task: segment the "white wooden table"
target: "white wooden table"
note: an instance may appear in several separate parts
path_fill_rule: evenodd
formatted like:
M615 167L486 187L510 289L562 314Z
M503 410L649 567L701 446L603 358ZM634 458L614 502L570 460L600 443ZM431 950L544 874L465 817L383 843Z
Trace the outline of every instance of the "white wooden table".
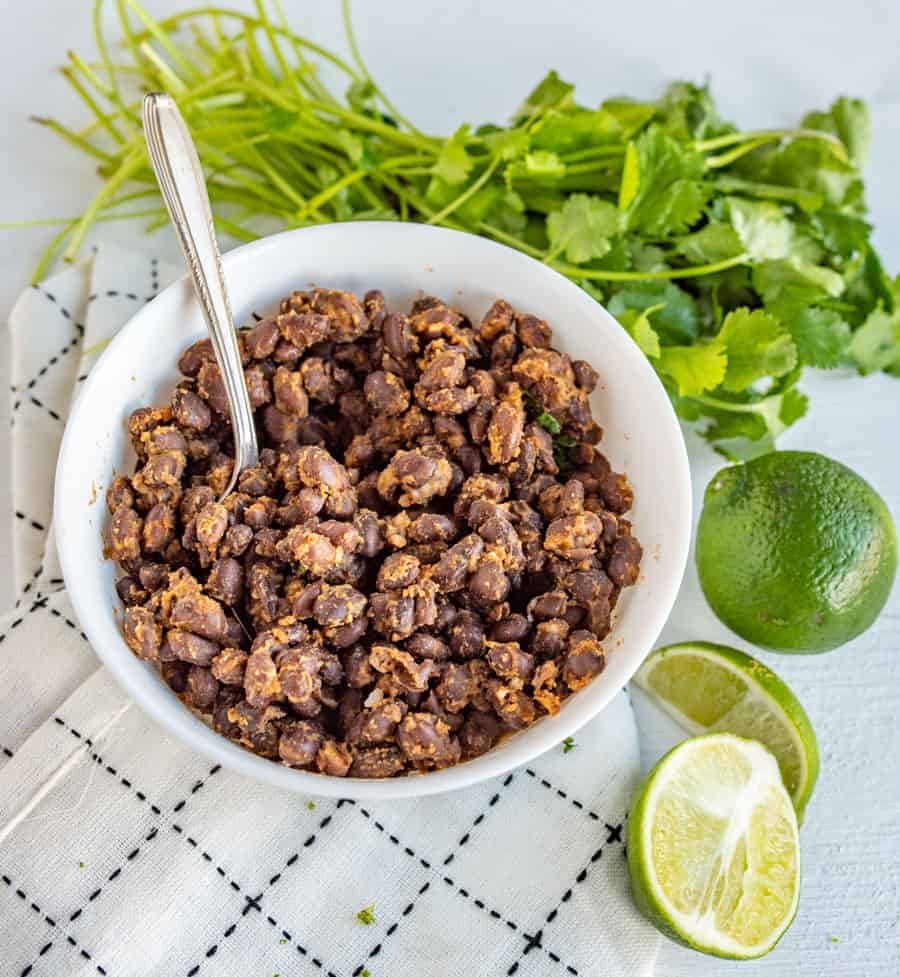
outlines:
M654 97L670 78L712 79L723 112L745 126L787 125L845 91L868 99L873 109L874 149L867 181L878 241L890 269L900 270L900 196L895 189L900 147L900 59L896 58L900 5L879 0L763 0L739 5L703 0L681 5L639 0L615 5L579 0L550 5L543 0L454 0L385 0L367 5L357 0L356 29L371 68L402 108L428 130L446 131L461 123L505 118L549 67L556 67L588 104L610 93ZM825 657L764 656L800 695L816 727L823 756L822 774L803 829L804 893L797 921L776 951L762 961L741 965L705 958L666 944L658 962L658 977L716 977L738 972L746 977L896 977L900 972L900 586L877 625L855 642ZM90 165L66 152L50 135L26 123L29 113L77 116L78 108L53 70L69 48L91 49L88 5L67 0L33 0L20 5L0 36L0 175L0 221L77 213L96 186ZM832 374L804 379L804 389L812 395L812 412L783 439L782 446L819 450L852 466L877 487L900 522L900 381ZM3 320L51 232L0 232L0 316ZM677 606L663 638L738 641L728 635L706 606L691 563ZM342 45L337 4L287 2L296 25L326 45ZM10 604L9 496L5 478L0 477L0 609ZM674 735L666 720L637 702L647 758L654 759ZM690 438L696 515L704 486L721 462L697 439ZM140 248L140 228L107 224L103 236ZM0 461L8 458L8 407L0 401ZM145 0L158 15L187 5L169 0ZM0 353L0 385L7 386L7 358ZM154 247L172 249L171 241L154 240Z

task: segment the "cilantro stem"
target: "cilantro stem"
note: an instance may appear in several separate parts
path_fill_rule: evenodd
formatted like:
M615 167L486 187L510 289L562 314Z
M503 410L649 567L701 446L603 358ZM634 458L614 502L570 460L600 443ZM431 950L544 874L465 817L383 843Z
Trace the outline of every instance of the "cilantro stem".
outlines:
M820 193L795 187L785 187L773 184L750 181L722 174L716 177L716 186L726 192L736 192L766 199L776 199L794 203L805 210L815 210L822 206L823 200Z
M32 274L32 284L36 284L42 280L45 276L46 272L53 262L57 254L62 247L66 239L71 232L77 221L74 221L64 227L55 235L46 248L40 258Z
M727 152L718 155L710 156L705 159L705 165L707 169L722 168L728 166L742 156L752 152L771 141L768 137L761 137L757 139L748 141L735 147Z
M94 115L100 119L103 127L117 143L124 144L126 140L122 133L112 125L112 122L104 117L102 110L96 101L83 85L80 80L69 67L65 67L60 70L62 74Z
M269 164L254 146L252 152L257 164L279 190L298 207L308 209L317 210L316 206L311 208L308 202L294 188L289 181L285 180L277 170Z
M301 82L305 90L311 94L326 100L334 101L333 96L317 77L315 72L315 68L306 58L302 45L298 43L294 36L289 30L286 16L281 0L272 0L278 17L281 23L281 28L288 38L301 71Z
M618 144L614 145L600 146L586 148L586 149L560 155L561 160L567 164L598 158L614 158L624 155L626 148L624 144Z
M142 65L142 60L137 39L132 27L131 21L126 8L126 0L116 0L116 6L126 45L136 65Z
M732 133L710 139L693 142L693 148L697 151L703 152L752 141L762 139L768 142L799 139L816 139L828 142L839 157L845 162L849 161L846 148L839 138L830 133L819 130L805 128L781 129L760 130Z
M369 131L380 135L389 140L405 146L410 146L432 152L441 140L412 132L408 133L372 118L341 107L311 100L308 104L310 108L353 124L356 128Z
M298 212L296 216L301 220L311 210L316 210L331 199L342 190L356 183L368 174L363 170L357 170L346 174L334 183L309 200Z
M69 50L67 53L70 61L75 70L79 71L84 78L88 81L99 94L108 99L112 99L112 92L106 84L97 76L96 72L87 65L76 52Z
M736 256L713 263L677 269L666 269L657 271L633 272L595 269L555 262L551 266L569 277L576 279L622 281L669 280L698 277L722 271L746 263L749 257L745 252Z
M162 58L157 53L148 42L142 42L139 47L144 58L152 64L163 87L175 95L181 95L187 90L188 86Z
M535 248L520 238L490 224L483 222L479 225L479 231L489 235L498 241L514 248L536 258L542 258L543 254L539 249Z
M289 67L282 51L276 35L266 13L262 0L256 0L255 5L258 17L262 23L264 31L280 68L283 78L290 81L297 94L301 94L299 80Z
M780 416L782 394L776 394L748 403L738 403L731 401L725 401L705 395L692 395L691 399L717 410L760 415L764 418L769 432L773 438L777 438L787 428Z
M495 156L479 177L462 193L426 222L430 224L439 224L451 214L470 199L487 183L501 162L501 157Z
M581 175L598 172L608 169L610 163L609 159L598 159L600 160L582 162L572 165L566 164L565 178L575 175ZM623 155L622 153L617 155Z
M98 193L85 211L73 231L72 237L63 255L65 260L73 261L84 238L104 204L108 202L123 183L133 176L144 162L144 158L135 151L124 162Z
M197 78L196 69L182 54L159 23L143 8L137 0L125 0L128 6L132 10L148 32L160 45L176 65L178 65L187 78Z
M50 227L65 226L70 228L79 222L80 217L51 217L25 221L0 223L0 230L12 230L25 229L45 226ZM97 222L107 222L119 220L136 219L148 217L155 217L165 213L164 209L160 207L155 207L113 214L104 214L97 217Z
M363 59L357 43L351 17L349 0L341 0L341 10L344 29L353 60L365 80L371 85L373 90L384 105L394 118L417 135L422 135L416 127L401 113L387 96L374 81Z
M201 6L168 16L158 23L161 28L170 30L178 26L184 21L205 16L212 16L236 19L247 25L262 26L256 18L238 11L214 6ZM349 64L332 52L302 36L295 34L288 29L273 25L273 32L291 38L294 43L307 49L335 66L357 82L363 80Z
M103 151L79 135L52 118L33 116L29 120L49 129L80 150L104 163L110 164L115 160L113 156Z

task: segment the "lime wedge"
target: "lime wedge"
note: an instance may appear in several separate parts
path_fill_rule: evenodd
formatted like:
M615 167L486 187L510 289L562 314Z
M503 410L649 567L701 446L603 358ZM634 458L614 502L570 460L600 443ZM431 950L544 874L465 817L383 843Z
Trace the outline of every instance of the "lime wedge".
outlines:
M775 755L785 784L800 818L812 792L819 772L819 751L814 731L805 710L786 684L765 665L740 651L711 643L695 642L672 645L655 651L647 658L633 680L689 733L725 732L760 741Z
M658 929L675 940L704 953L738 959L758 958L772 949L789 926L797 910L800 884L799 840L797 818L773 755L758 742L720 733L685 740L664 757L650 773L639 792L627 822L627 853L632 889L637 906Z

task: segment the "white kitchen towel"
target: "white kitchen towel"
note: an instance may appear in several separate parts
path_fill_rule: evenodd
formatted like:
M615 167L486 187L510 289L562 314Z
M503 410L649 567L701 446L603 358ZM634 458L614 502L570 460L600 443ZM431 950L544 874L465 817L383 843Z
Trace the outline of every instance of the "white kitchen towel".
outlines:
M622 825L640 772L637 731L626 691L577 736L574 749L555 748L529 766L472 788L428 799L374 804L300 797L265 787L209 763L170 738L127 699L93 655L66 597L49 534L53 470L68 407L101 344L177 273L151 258L102 249L91 259L26 292L12 313L16 609L0 621L0 972L13 975L293 977L640 977L652 974L659 938L633 909L628 890ZM367 906L375 918L366 926L356 915Z

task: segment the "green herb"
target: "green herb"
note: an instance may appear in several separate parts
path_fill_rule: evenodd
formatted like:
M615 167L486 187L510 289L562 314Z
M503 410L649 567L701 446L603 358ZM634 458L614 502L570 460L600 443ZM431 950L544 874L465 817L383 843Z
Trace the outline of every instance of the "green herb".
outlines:
M839 938L834 936L833 935L830 939L831 943L835 944L839 943Z
M312 811L316 808L316 804L314 801L310 800L306 802L306 806L308 810Z
M562 428L558 420L551 414L547 412L542 412L536 419L536 423L553 435L559 434Z
M85 869L85 863L82 861L81 860L78 864L79 869Z
M376 919L375 914L375 907L373 903L372 905L362 908L357 914L357 918L359 922L365 925L370 925L374 923Z
M570 457L571 449L577 445L577 441L568 435L558 434L553 439L553 449L554 459L561 473L566 473L573 467Z
M287 938L283 937L279 939L279 943L280 945L284 945L288 943L289 942Z
M154 20L137 0L112 0L125 44L113 60L102 32L104 0L95 0L96 60L71 54L63 75L93 119L82 129L44 118L34 120L92 159L104 183L80 217L66 219L35 273L40 278L59 251L74 259L95 223L141 215L155 228L166 222L140 130L140 90L166 90L176 99L199 145L218 229L235 240L250 240L276 228L358 219L400 219L439 224L485 235L544 261L606 304L654 366L679 412L722 452L739 459L772 449L776 437L805 413L808 401L796 388L804 367L853 366L862 373L884 371L900 377L900 282L888 278L871 243L861 175L870 139L869 115L863 102L842 96L825 112L809 113L795 129L740 131L719 116L708 88L675 81L656 102L609 99L592 108L578 104L573 87L552 71L526 96L509 125L462 125L450 136L426 135L406 120L368 72L350 23L348 0L341 3L352 58L351 63L287 27L279 0L257 0L253 13L207 6ZM565 469L570 447L556 439L554 450Z
M371 977L371 974L368 968L363 968L360 972L360 977Z
M562 743L562 750L564 754L570 752L575 749L577 745L572 736L565 738Z

